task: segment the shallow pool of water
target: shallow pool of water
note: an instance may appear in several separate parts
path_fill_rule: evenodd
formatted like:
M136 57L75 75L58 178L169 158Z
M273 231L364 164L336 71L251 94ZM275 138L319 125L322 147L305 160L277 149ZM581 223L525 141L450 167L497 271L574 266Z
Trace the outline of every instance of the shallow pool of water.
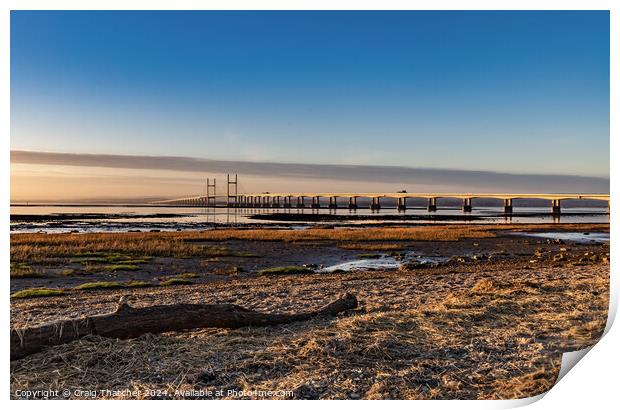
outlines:
M610 233L600 232L531 232L523 233L519 232L514 234L548 239L556 239L584 243L594 242L599 243L610 241Z
M339 271L351 272L354 271L381 270L386 270L397 269L403 265L413 263L428 264L430 267L449 260L446 257L424 256L409 254L403 257L399 258L391 256L383 255L379 258L358 259L340 263L326 267L320 270L320 272L329 273Z

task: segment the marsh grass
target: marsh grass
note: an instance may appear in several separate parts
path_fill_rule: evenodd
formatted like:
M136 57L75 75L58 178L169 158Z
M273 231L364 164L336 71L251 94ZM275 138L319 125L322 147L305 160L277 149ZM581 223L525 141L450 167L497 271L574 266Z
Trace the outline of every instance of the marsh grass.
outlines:
M187 279L176 277L172 277L174 278L167 279L160 282L160 286L166 286L185 285L189 285L195 283L192 281Z
M44 273L36 270L32 267L25 263L13 263L13 261L10 265L10 278L40 278L46 277L48 276Z
M11 299L16 299L38 297L57 296L62 295L65 293L63 289L41 288L28 288L30 289L25 289L11 294Z
M380 243L376 244L370 243L344 243L337 246L342 249L352 250L375 251L398 251L407 249L407 246L403 244L385 243Z
M122 264L116 264L112 265L101 266L100 270L103 271L113 272L118 271L133 271L141 269L141 267L136 265Z
M11 234L11 260L15 262L40 261L46 258L71 258L77 263L105 263L114 262L111 258L119 260L117 255L130 255L137 259L144 259L143 255L170 257L220 257L235 256L235 253L224 247L205 244L201 242L218 242L230 240L279 241L291 242L342 241L352 242L369 241L437 240L446 241L456 240L461 237L490 237L495 235L490 231L476 227L460 227L437 229L430 227L405 228L332 229L328 230L315 229L302 231L283 229L257 229L251 230L227 229L198 232L102 233L77 235L67 234ZM239 253L237 256L250 257Z
M91 282L82 284L75 287L74 289L79 290L88 290L107 289L122 288L126 288L147 287L152 285L149 282L139 281L122 282L106 281L101 281L97 282Z
M395 250L394 244L385 244L386 241L456 241L463 238L489 238L504 230L534 230L548 227L548 225L507 225L448 225L354 229L316 229L298 230L267 228L255 229L220 229L198 232L148 232L75 234L11 234L11 262L27 262L44 261L50 258L71 258L104 257L111 254L131 255L132 258L145 259L143 255L180 258L201 257L235 256L235 253L224 247L217 245L209 245L208 242L219 242L231 240L272 241L281 241L294 243L347 242L338 246L349 246L359 250ZM561 229L580 230L596 229L601 230L609 229L607 224L584 224L582 225L566 225Z
M58 272L58 275L66 277L76 276L81 274L85 274L86 272L70 268L65 268L67 269L62 269L62 270Z
M247 252L240 252L234 254L235 257L246 258L259 258L262 256L253 253Z
M141 264L149 262L152 258L148 256L143 256L139 258L135 258L129 255L114 253L106 255L99 253L95 253L94 252L95 256L81 256L74 258L69 261L72 263L78 263L83 265L100 264L121 264L130 265Z
M314 273L314 271L308 268L301 266L282 266L278 267L274 267L260 270L257 275L286 275L303 274L307 274Z
M192 272L187 272L189 273L184 273L175 275L171 278L191 279L200 277L199 276L199 274Z
M362 253L364 254L360 254L356 255L357 258L366 259L378 259L382 257L383 256L382 254L368 253Z

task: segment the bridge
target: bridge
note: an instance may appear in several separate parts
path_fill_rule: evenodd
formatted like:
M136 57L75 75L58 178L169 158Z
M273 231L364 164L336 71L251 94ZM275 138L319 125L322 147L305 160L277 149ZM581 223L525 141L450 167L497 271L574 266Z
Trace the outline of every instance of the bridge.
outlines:
M339 209L338 198L347 198L346 208L353 210L358 209L357 198L365 198L370 199L370 210L381 210L381 201L389 199L395 200L395 205L399 211L407 210L407 199L425 199L428 203L427 208L429 212L437 212L437 199L444 198L462 199L462 210L467 213L472 211L474 199L498 199L503 201L504 211L507 215L513 212L513 200L522 199L539 199L551 201L551 212L558 215L561 211L561 200L590 200L607 201L609 207L610 194L578 193L523 193L519 194L509 193L409 193L405 191L401 191L394 193L346 193L324 192L289 193L285 192L275 193L266 192L260 193L238 193L238 175L234 174L234 181L228 173L226 195L216 196L216 180L206 179L206 195L152 202L159 205L206 207L216 207L217 198L225 198L225 206L236 208L306 208L308 204L311 209L321 209L321 199L328 199L327 207L331 209ZM306 203L306 198L310 198L310 203Z
M393 200L398 210L403 211L407 209L407 199L424 199L428 202L427 208L429 212L437 211L437 200L441 198L450 198L462 200L462 210L467 213L472 211L474 199L498 199L503 201L505 213L513 213L513 200L524 199L538 199L550 201L552 213L557 214L561 212L561 200L597 200L610 202L610 194L572 193L554 193L544 194L522 193L518 194L508 193L409 193L405 192L389 193L316 192L294 193L281 192L277 193L247 193L239 194L230 192L226 195L198 196L158 201L154 203L162 205L203 207L215 206L217 197L227 200L223 206L238 208L325 208L336 209L344 207L353 210L358 209L358 198L366 198L370 200L370 209L378 211L386 200Z

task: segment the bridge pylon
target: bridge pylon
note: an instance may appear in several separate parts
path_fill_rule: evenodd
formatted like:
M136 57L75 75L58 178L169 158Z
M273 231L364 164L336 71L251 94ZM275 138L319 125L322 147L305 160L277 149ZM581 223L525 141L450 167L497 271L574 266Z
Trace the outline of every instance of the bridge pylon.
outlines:
M238 207L238 177L236 173L234 176L234 182L231 178L230 174L227 174L227 207ZM234 190L231 190L231 186L234 187Z
M216 180L217 179L213 178L213 182L211 185L209 177L206 180L206 206L209 207L215 207L216 205Z

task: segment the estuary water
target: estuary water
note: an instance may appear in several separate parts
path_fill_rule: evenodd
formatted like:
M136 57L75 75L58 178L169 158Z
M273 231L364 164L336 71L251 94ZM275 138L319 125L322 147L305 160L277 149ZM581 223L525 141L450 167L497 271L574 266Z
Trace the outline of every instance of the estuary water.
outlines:
M548 207L517 207L511 215L504 215L502 207L475 207L471 213L465 213L458 207L445 207L431 213L424 208L408 208L405 212L386 207L376 212L364 207L356 210L336 209L259 208L255 209L137 206L129 205L38 205L22 206L11 206L11 219L10 228L12 233L27 232L104 232L200 230L227 226L284 226L299 229L318 224L353 226L388 224L402 225L406 224L483 223L495 224L500 223L609 223L608 208L583 207L563 208L560 215L552 215Z

